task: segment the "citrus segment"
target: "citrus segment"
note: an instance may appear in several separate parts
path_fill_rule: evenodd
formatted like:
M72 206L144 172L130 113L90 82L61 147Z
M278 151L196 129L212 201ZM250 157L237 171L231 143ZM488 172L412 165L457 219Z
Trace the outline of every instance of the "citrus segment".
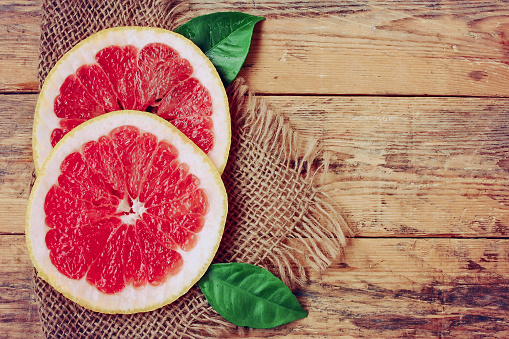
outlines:
M154 234L149 231L146 225L143 221L139 220L136 224L140 231L139 233L145 256L147 260L147 279L150 284L157 285L163 284L168 275L172 276L178 273L183 264L183 260L181 254L165 246L158 241Z
M54 107L55 115L59 118L66 118L87 120L94 117L105 113L104 108L99 105L81 83L76 75L73 74L67 77L60 88L60 93L55 100Z
M194 142L198 147L204 151L208 151L212 150L214 137L211 131L212 127L212 120L208 117L195 117L193 118L179 118L172 120L172 124L175 126Z
M144 110L153 105L167 94L172 88L190 77L193 72L193 68L187 60L180 58L177 52L173 49L163 44L150 44L141 49L138 57L138 61L136 79L136 109L140 110Z
M122 246L129 229L128 225L123 223L115 229L107 240L105 245L99 253L93 257L92 261L90 266L85 268L87 272L86 277L86 281L92 285L96 286L99 291L106 293L117 293L121 291L125 288L125 278L124 274L125 268L123 264Z
M135 82L132 80L135 79L137 69L136 60L138 52L135 46L129 45L120 47L120 46L113 45L100 50L95 57L98 64L104 71L111 83L117 95L118 100L122 108L127 109L134 109L136 104L135 97Z
M230 121L226 94L215 68L207 58L191 41L176 33L160 29L143 27L119 27L105 30L90 36L64 55L48 75L41 91L36 109L33 140L34 146L34 161L38 172L45 158L58 141L73 128L87 120L106 113L123 109L131 109L152 112L171 122L200 147L208 155L219 170L223 170L227 159L230 143Z
M143 183L141 192L139 198L140 202L145 203L147 199L151 196L155 188L156 187L161 185L174 171L177 165L174 161L177 156L177 150L171 145L162 141L158 146L154 155L153 156L152 165L146 172L146 179Z
M134 111L117 111L88 121L69 132L50 154L35 183L29 201L27 220L27 242L31 256L40 276L69 298L93 310L110 313L132 313L156 308L172 301L185 292L200 278L213 258L221 237L226 214L226 195L218 172L205 154L168 122L152 114Z
M97 206L104 205L118 205L119 199L113 193L113 191L108 184L101 180L100 176L92 171L89 167L81 153L75 152L69 155L64 161L61 166L61 174L58 178L58 185L66 192L75 198L89 202L93 205Z
M109 79L101 66L94 64L89 65L84 65L77 69L76 74L81 84L85 89L101 107L103 109L101 113L115 111L120 109L117 99L117 96Z
M124 274L125 284L134 286L135 287L141 287L147 284L146 260L144 255L141 240L140 242L139 230L135 230L135 227L129 227L124 240L122 251L122 263L125 268Z
M101 253L112 231L120 225L120 219L116 219L103 221L100 223L95 223L87 227L61 227L52 229L47 232L45 241L47 246L50 250L50 258L53 264L61 272L70 278L75 279L80 279L87 273L87 268L91 265L96 253Z
M208 116L212 115L212 104L210 95L206 89L195 78L190 78L175 85L161 101L157 110L158 115L170 121L176 118L199 116Z
M44 203L45 221L48 227L65 227L70 225L77 226L86 225L114 213L116 209L115 206L108 205L96 206L87 201L79 199L67 192L58 185L54 185L49 190Z

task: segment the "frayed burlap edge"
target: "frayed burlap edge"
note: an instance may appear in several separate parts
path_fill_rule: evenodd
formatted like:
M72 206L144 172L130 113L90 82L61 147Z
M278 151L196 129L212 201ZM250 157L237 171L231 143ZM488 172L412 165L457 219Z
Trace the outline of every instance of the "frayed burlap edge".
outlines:
M282 114L261 98L257 97L250 91L243 78L238 78L227 88L232 118L232 149L230 158L222 176L229 196L230 209L224 235L214 262L245 262L264 267L270 270L292 289L303 288L309 280L310 270L320 273L327 269L332 263L342 257L347 241L347 236L351 236L352 232L339 207L321 190L328 168L329 154L320 147L318 140L309 140L304 143ZM297 183L295 193L300 192L302 203L300 211L291 217L293 221L276 230L268 240L258 240L263 246L255 247L249 239L244 242L237 236L246 236L250 227L256 235L256 225L248 224L235 208L239 206L238 200L244 200L247 193L236 185L244 186L236 181L239 170L238 164L243 164L242 154L252 151L266 156L267 166L276 166L292 184ZM223 337L229 334L247 335L252 329L237 327L226 321L208 304L201 310L203 317L195 317L195 321L188 327L186 333L195 338ZM197 287L195 298L206 300ZM314 179L318 175L322 176L321 184L316 185ZM324 160L321 166L314 168L315 160ZM252 168L244 168L244 172L252 171ZM242 243L250 243L242 249ZM302 147L306 151L301 155ZM265 229L262 233L268 235Z
M228 89L233 132L232 143L232 156L225 170L223 177L228 192L235 192L228 178L232 171L231 166L236 160L236 144L247 144L266 155L266 161L277 165L280 172L284 172L288 180L295 182L294 192L301 195L300 213L292 216L292 221L279 231L264 249L259 250L265 254L253 261L253 253L242 255L236 255L234 250L226 251L229 256L219 255L221 261L243 261L264 266L281 278L289 287L295 288L306 283L309 278L308 268L318 272L323 272L334 261L339 259L344 253L344 248L347 244L347 237L353 234L339 207L321 190L328 168L330 154L322 149L316 139L302 141L298 134L279 112L262 98L257 97L251 92L243 79L239 77ZM224 244L233 244L235 233L225 234ZM236 215L231 213L226 226L235 227L236 221L230 219ZM322 175L321 185L314 185L316 175ZM317 168L313 165L321 159L322 165Z

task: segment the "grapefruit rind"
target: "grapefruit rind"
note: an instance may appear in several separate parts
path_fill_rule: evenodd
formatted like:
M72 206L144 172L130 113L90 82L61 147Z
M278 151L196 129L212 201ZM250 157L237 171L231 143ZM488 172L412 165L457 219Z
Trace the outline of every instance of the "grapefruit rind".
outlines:
M77 44L58 61L48 74L41 89L35 111L32 143L34 163L37 176L44 161L51 150L50 136L53 129L58 126L58 119L53 112L54 102L65 79L76 71L81 65L96 63L94 55L102 49L111 45L133 45L139 49L150 43L157 42L165 44L175 49L181 56L190 62L194 70L192 76L196 78L209 90L212 100L214 133L215 139L213 148L208 155L221 174L227 162L231 137L229 107L226 92L219 76L213 64L193 42L181 35L171 31L158 28L133 26L135 27L119 27L106 29L94 34Z
M217 250L223 233L227 210L227 195L219 173L209 158L191 141L170 123L151 113L132 111L118 111L105 114L90 120L70 131L53 149L40 169L29 198L26 219L26 240L31 259L38 275L66 297L84 307L97 312L115 314L121 313L127 314L154 310L174 301L189 290L203 275L209 266ZM114 294L103 293L87 282L85 277L79 280L71 279L59 272L51 262L45 240L46 232L50 229L45 223L44 201L47 192L57 181L60 165L67 155L80 149L85 142L99 138L99 136L108 134L114 128L123 125L132 125L156 135L159 140L167 140L179 150L179 160L188 164L190 171L200 179L200 185L208 194L209 208L203 229L197 234L198 238L196 246L189 251L178 250L184 261L182 269L174 276L169 277L164 283L158 286L147 285L140 289L128 285L121 292Z

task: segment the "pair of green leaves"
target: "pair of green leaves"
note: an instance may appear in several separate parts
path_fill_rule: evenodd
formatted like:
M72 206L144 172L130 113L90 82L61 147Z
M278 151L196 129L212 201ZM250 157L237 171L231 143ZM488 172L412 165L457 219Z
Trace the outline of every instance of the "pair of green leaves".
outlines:
M257 328L272 328L307 316L307 312L302 307L290 290L283 282L268 271L258 266L240 263L228 263L226 264L212 264L199 282L199 286L212 307L227 320L236 325ZM196 17L174 31L185 36L195 43L205 54L215 66L225 86L229 85L235 78L244 62L248 53L255 24L264 18L237 12L223 12Z
M235 78L244 62L248 53L255 24L265 18L237 12L220 12L196 17L179 27L174 31L193 41L205 54L209 58L216 68L225 86L229 85Z

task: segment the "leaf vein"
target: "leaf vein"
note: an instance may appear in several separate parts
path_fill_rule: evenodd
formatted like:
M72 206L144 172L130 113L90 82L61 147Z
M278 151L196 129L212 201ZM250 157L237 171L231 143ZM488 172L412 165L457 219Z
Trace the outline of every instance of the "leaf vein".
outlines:
M251 292L244 289L242 289L237 286L227 282L223 280L216 280L221 284L226 285L226 286L234 289L254 297L257 299L276 305L284 309L289 310L295 313L302 313L302 311L306 312L305 310L299 311L301 310L297 310L294 308L290 308L267 299L265 299Z
M219 46L225 41L229 38L236 32L250 25L252 23L250 22L249 22L241 26L231 32L217 43L215 44L210 48L206 51L203 51L205 55L206 54L208 57L208 53L212 51L217 47Z

